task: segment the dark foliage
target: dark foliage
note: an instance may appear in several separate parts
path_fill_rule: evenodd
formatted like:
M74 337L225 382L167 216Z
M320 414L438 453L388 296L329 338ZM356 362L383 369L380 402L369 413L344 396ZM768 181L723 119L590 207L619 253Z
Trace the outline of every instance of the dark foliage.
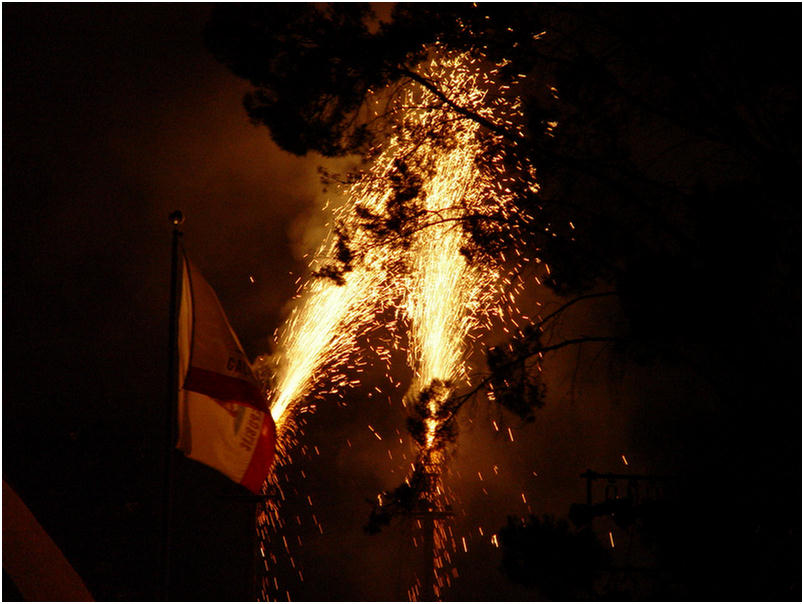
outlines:
M765 240L763 236L797 222L798 204L788 203L800 164L800 58L795 36L773 34L784 20L781 8L755 12L740 8L708 20L691 7L654 7L511 5L451 5L448 10L428 4L397 4L391 22L368 28L369 9L363 5L274 5L228 5L217 8L207 30L207 46L233 71L255 85L246 102L252 120L267 125L278 145L297 154L313 149L328 155L367 151L368 146L381 146L388 123L370 121L362 111L370 90L404 80L435 86L415 72L424 45L439 40L447 47L483 53L491 61L510 60L499 79L522 73L531 75L522 89L529 135L521 141L466 109L462 115L505 135L509 172L523 157L539 167L540 194L520 194L521 210L539 216L533 225L510 224L503 228L484 217L466 216L464 227L473 242L463 250L469 258L502 252L514 241L526 240L531 252L552 267L546 284L562 295L583 294L601 280L619 286L637 335L649 347L661 337L638 326L665 324L668 314L685 317L650 303L653 292L640 286L646 265L671 266L678 277L716 275L722 268L724 246L752 240L751 274L758 274L781 253L788 276L795 275L796 260L778 247L796 234ZM364 225L380 239L394 237L403 244L420 217L416 173L421 167L399 163L388 184L397 192L381 216L364 210ZM698 330L674 329L674 340L689 339ZM753 44L746 44L736 32L752 31ZM695 43L679 44L679 32ZM662 287L678 289L667 279Z
M594 595L594 583L596 576L608 563L607 553L590 529L573 531L567 522L547 515L540 517L531 515L526 519L508 518L508 523L500 531L499 536L502 553L502 572L513 581L529 587L535 587L546 601L588 599Z
M442 449L449 443L454 441L457 435L454 417L458 407L458 402L452 395L452 387L450 383L439 380L434 380L431 384L420 392L414 401L407 404L411 414L408 418L407 423L408 431L419 445L423 446L425 442L425 420L434 420L438 426L433 443L432 450L436 451ZM435 412L431 408L431 404L434 400L439 402L435 407Z
M800 538L801 204L801 7L742 5L705 13L693 5L629 5L459 4L444 6L420 3L395 5L392 22L372 32L360 24L365 9L340 4L320 12L310 7L219 8L210 27L209 42L217 56L253 83L260 102L249 104L251 118L268 126L277 143L298 154L313 149L329 154L360 152L383 138L382 124L361 122L359 111L370 88L403 81L429 86L415 72L423 47L437 39L448 47L510 60L500 77L528 74L522 93L528 134L520 142L466 109L459 113L502 136L511 172L521 157L538 167L540 192L518 196L519 211L539 217L534 223L496 226L484 219L467 215L463 227L472 237L464 252L474 262L503 251L514 241L525 241L527 254L551 266L545 283L561 296L581 296L601 286L616 288L628 328L628 350L635 361L683 368L686 380L706 383L711 400L689 400L693 414L678 408L674 437L641 429L636 437L674 443L676 462L689 470L683 478L697 502L680 510L678 524L697 529L696 558L706 572L685 574L682 598L763 599L769 593L800 599L800 574L790 575L800 553L789 544ZM561 347L536 326L521 337L488 353L496 400L525 420L545 399L533 370L540 354ZM405 222L415 215L415 197L401 196L400 207L364 219L381 236L405 236ZM603 333L567 340L572 344L609 338ZM777 560L780 572L760 572L767 558ZM750 519L751 539L734 531ZM744 493L743 485L775 485ZM643 418L652 416L647 400Z
M249 116L254 122L268 125L278 145L296 154L303 154L312 149L327 155L338 155L361 147L366 139L366 126L354 122L352 116L371 87L385 84L384 53L378 51L376 39L370 36L364 21L369 12L368 6L356 3L317 8L307 3L271 4L231 4L217 8L206 32L206 42L213 54L236 74L250 80L255 89L246 96L244 103Z
M339 226L335 231L335 257L332 262L320 268L314 272L314 276L331 280L338 285L345 285L344 275L353 269L353 262L355 258L355 253L350 245L350 238L348 233L344 228Z
M534 359L534 350L538 348L540 340L538 335L532 335L535 330L531 328L522 337L513 339L508 345L488 348L486 359L490 373L489 389L493 394L495 402L510 411L521 419L530 422L535 419L534 410L543 407L545 403L546 388L541 379L541 373L532 366L540 361Z
M417 171L411 170L405 160L397 158L393 163L393 169L390 173L386 184L392 193L386 202L384 212L380 214L375 213L362 205L356 206L356 211L362 222L362 227L373 234L379 241L391 238L400 246L406 247L410 244L417 220L424 212L419 202L426 193L423 189L423 183L422 178Z
M428 458L424 457L417 460L411 473L402 484L391 491L387 491L380 494L377 500L367 500L372 506L368 521L364 528L366 534L377 534L395 518L436 511L437 507L429 498L433 486L438 477L430 463Z

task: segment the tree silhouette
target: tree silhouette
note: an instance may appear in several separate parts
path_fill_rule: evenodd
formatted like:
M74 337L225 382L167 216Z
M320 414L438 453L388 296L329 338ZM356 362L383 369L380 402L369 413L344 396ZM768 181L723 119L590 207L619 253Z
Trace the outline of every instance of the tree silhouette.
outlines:
M206 33L210 51L254 87L244 101L251 120L267 126L278 145L294 153L369 154L380 145L392 120L370 92L385 89L384 99L392 98L400 86L417 86L433 95L433 110L452 112L494 134L506 151L505 179L525 163L537 166L538 194L519 175L514 218L502 223L465 215L463 229L470 235L467 256L499 255L517 240L551 268L543 283L568 300L558 311L604 302L591 294L615 292L628 323L627 333L582 334L558 341L548 339L553 314L489 353L491 373L481 386L506 384L498 400L525 419L544 401L535 360L548 351L592 341L614 342L638 362L678 366L711 389L711 400L689 401L700 412L678 418L679 463L689 470L683 478L694 497L678 524L698 529L697 559L708 560L708 578L690 579L689 592L725 599L800 594L800 577L790 579L789 563L757 576L763 557L797 558L789 534L800 536L800 377L801 113L801 10L785 6L737 7L705 14L693 5L634 7L622 5L466 4L442 5L397 3L389 23L372 22L369 8L361 5L226 5L215 10ZM436 41L446 48L468 52L486 64L507 62L498 75L501 85L527 75L516 92L524 99L524 138L466 106L416 69ZM400 162L392 210L385 215L364 214L363 225L381 241L408 236L416 216L415 167ZM763 540L745 540L734 529L747 519ZM734 571L758 579L743 591L730 578ZM744 483L774 487L743 493ZM515 217L531 213L540 219L526 224ZM350 265L335 263L332 277Z
M799 87L785 61L800 62L793 40L773 33L785 17L777 10L734 10L716 20L703 18L691 8L569 7L533 5L452 5L449 10L424 4L398 4L391 22L370 28L370 8L355 4L325 6L295 5L229 5L216 8L206 32L207 44L216 57L255 86L244 101L251 120L266 125L277 144L294 153L317 151L325 155L362 154L381 144L388 131L388 115L369 116L370 92L412 81L433 93L447 107L501 135L509 144L509 171L521 155L538 167L540 192L533 196L523 182L518 200L523 213L538 208L539 224L511 225L552 269L544 282L561 295L583 295L603 281L617 289L641 349L691 361L690 341L701 327L677 296L679 279L701 287L706 300L722 305L722 288L747 269L762 275L769 263L794 251L796 205L788 204L788 190L799 163ZM490 62L508 60L498 78L504 83L523 73L532 76L519 92L525 97L527 136L523 141L469 107L461 107L439 85L417 72L417 65L436 39L445 46L483 55ZM402 234L415 218L414 196L402 194L388 216L364 216L366 225L385 238ZM464 218L477 250L493 250L506 240L475 217ZM733 263L731 250L743 237L752 240L752 253ZM751 23L755 43L748 47L734 32ZM693 42L677 44L678 31ZM716 341L732 332L726 324ZM400 166L399 181L411 178ZM782 237L761 238L781 231Z

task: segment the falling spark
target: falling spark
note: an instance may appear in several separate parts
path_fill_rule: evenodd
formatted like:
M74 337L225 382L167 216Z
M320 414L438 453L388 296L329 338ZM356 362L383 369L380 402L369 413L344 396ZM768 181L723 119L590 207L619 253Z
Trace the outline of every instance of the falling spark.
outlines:
M513 285L507 278L503 265L496 262L474 262L463 252L469 243L469 235L459 226L466 215L481 216L494 212L510 213L514 195L496 170L484 172L478 168L477 158L491 156L490 164L502 163L503 157L490 153L488 133L481 133L478 122L462 119L447 107L442 112L412 111L403 116L402 130L436 132L441 136L400 138L395 141L400 147L394 153L407 159L409 166L423 165L420 202L421 226L412 236L403 264L409 268L401 282L404 289L402 309L408 322L410 342L408 360L415 376L406 400L412 408L421 400L427 408L416 412L423 415L424 434L414 467L422 468L428 484L424 497L429 509L443 509L448 505L441 475L447 459L442 433L449 430L448 424L452 419L449 403L457 385L468 381L467 362L471 343L493 315L503 316L502 306L514 305ZM467 55L453 55L431 64L432 72L424 75L449 92L459 106L471 108L488 120L496 119L494 103L486 103L487 81L483 81L484 71L475 69ZM441 536L443 522L434 522L433 554L436 583L441 582L438 570L445 568L446 542ZM426 106L437 100L425 91L411 90L404 101L410 107Z
M523 285L508 276L517 273L503 254L479 263L464 252L472 241L460 222L468 216L496 218L488 224L527 223L533 218L515 207L514 185L506 175L503 135L482 129L478 122L459 115L433 93L411 82L390 108L398 115L391 135L363 175L345 191L346 202L333 208L329 233L311 260L310 273L323 274L337 256L342 234L349 233L351 249L361 250L360 259L337 279L314 277L300 282L289 317L275 335L276 354L260 357L255 368L270 386L270 410L276 423L279 466L290 463L289 452L298 439L302 415L315 409L306 399L317 394L338 393L357 382L344 371L360 371L364 365L354 362L360 338L384 327L394 334L400 320L408 330L408 362L415 375L406 398L409 405L424 391L430 389L425 411L423 443L411 468L423 467L431 478L425 497L431 509L443 508L449 503L441 477L446 460L442 435L451 416L445 409L458 385L469 383L467 364L472 342L489 327L491 318L518 317L514 298ZM521 139L525 134L520 121L521 102L492 81L499 67L480 66L467 55L436 51L433 61L420 65L420 74L448 92L457 105L469 109L488 122L511 129ZM394 201L394 189L387 184L400 176L400 157L421 180L418 196L418 222L406 235L406 245L377 244L376 235L362 225L366 215L383 216ZM443 520L433 522L434 592L451 582L446 573L449 554ZM278 502L266 503L258 530L264 540L268 525L279 526ZM533 168L525 165L521 178L533 193L538 192ZM281 491L275 472L265 485ZM393 315L391 323L382 323L377 317ZM388 362L391 353L377 354Z

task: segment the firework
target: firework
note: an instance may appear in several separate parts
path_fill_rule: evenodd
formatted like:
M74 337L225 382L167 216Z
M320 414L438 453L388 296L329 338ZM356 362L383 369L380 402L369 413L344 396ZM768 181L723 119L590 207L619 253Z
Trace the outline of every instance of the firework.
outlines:
M259 359L259 369L271 384L271 412L277 424L280 464L289 462L288 452L296 437L299 414L314 407L304 402L311 393L338 392L353 383L346 370L359 369L351 362L361 337L382 326L391 330L398 345L400 324L407 326L408 360L415 377L405 398L412 417L418 452L408 484L415 481L418 501L415 513L441 514L437 520L424 521L425 540L433 554L434 596L450 582L450 543L455 544L443 520L449 504L441 477L446 460L445 444L454 436L454 389L467 382L470 345L490 324L491 317L510 316L519 282L506 276L516 274L502 252L494 253L494 246L476 246L476 239L508 241L517 234L516 224L526 224L532 217L515 211L516 190L524 181L533 193L537 189L532 168L520 166L520 182L513 181L499 130L514 127L519 110L518 100L493 81L499 66L477 65L482 59L435 49L434 59L420 66L419 76L439 86L433 90L412 81L385 102L385 118L392 133L381 149L376 149L368 170L346 191L347 202L333 214L329 234L310 263L313 277L300 287L293 310L277 336L277 354ZM266 485L279 494L260 514L260 537L265 541L268 528L282 525L276 508L282 491L275 473ZM420 599L424 577L410 592L412 599ZM377 317L394 317L383 325Z
M467 358L472 340L488 325L490 317L511 309L519 283L503 277L505 257L485 250L472 254L472 231L466 226L481 225L485 235L512 236L514 185L502 179L500 165L506 160L499 141L502 135L482 129L481 121L501 120L507 125L514 123L510 114L519 110L516 98L502 111L499 106L503 95L489 101L489 93L502 93L493 81L495 69L480 69L468 55L442 54L422 68L423 77L450 92L450 103L440 97L437 91L410 88L402 101L407 110L401 113L396 130L400 147L396 156L405 158L404 173L417 175L420 192L406 214L416 217L405 248L402 308L409 327L409 363L415 375L406 400L412 416L409 424L419 450L407 483L417 493L418 501L405 504L420 524L425 517L425 543L429 544L434 574L421 577L409 592L411 599L421 599L421 595L439 597L441 589L450 584L450 544L444 519L449 516L449 498L441 478L447 459L445 447L455 436L454 417L457 410L453 395L457 386L467 381ZM534 173L528 170L528 181L535 184ZM530 216L516 216L520 223L530 220ZM466 112L482 119L466 119Z

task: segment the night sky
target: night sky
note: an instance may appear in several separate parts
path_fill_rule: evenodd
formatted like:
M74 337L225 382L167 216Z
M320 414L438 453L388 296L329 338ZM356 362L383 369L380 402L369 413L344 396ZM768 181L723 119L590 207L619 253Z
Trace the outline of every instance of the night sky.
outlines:
M271 352L271 335L286 315L297 277L305 273L303 255L318 244L323 220L317 209L327 198L318 177L319 156L295 157L277 148L266 129L250 125L241 102L249 84L233 76L204 49L202 32L211 10L210 5L53 5L4 4L3 12L3 477L21 496L99 600L154 600L158 595L164 409L166 399L170 239L169 212L183 210L185 250L216 291L248 355ZM800 281L735 282L732 307L720 309L730 317L782 314L790 328L775 348L764 347L733 372L748 388L789 404L747 408L713 396L708 381L683 366L625 363L601 345L561 350L544 363L549 402L529 425L480 401L464 410L448 482L455 493L455 533L472 536L454 557L459 576L446 598L453 600L535 600L543 595L509 581L500 570L501 551L488 542L510 515L547 514L566 518L570 504L585 501L584 470L681 476L694 474L694 458L702 454L708 466L760 457L746 471L746 484L707 482L704 491L686 493L686 504L699 497L707 515L721 508L735 530L753 531L750 514L778 510L784 517L782 542L769 545L777 565L800 568ZM400 401L410 377L400 353L394 361L404 389L392 393L377 359L367 352L362 386L345 394L345 406L333 397L319 401L287 471L288 499L281 509L296 568L291 568L277 542L279 596L300 600L403 600L423 557L410 546L410 525L398 520L376 537L363 532L375 494L400 484L413 451ZM174 600L246 600L252 596L253 504L236 499L246 492L215 472L177 455ZM624 332L626 320L616 302L570 312L561 327L563 333ZM556 295L534 285L521 297L523 312L557 306ZM780 260L797 279L801 235L796 222L789 247L796 255ZM789 182L790 215L800 223L800 172ZM800 593L800 574L774 594ZM705 520L681 522L693 537ZM766 233L746 247L761 246L773 236ZM321 535L309 518L314 512L325 530ZM700 445L727 443L717 454ZM500 342L505 335L497 329L487 340ZM772 411L773 421L751 419ZM5 579L4 600L14 597Z

